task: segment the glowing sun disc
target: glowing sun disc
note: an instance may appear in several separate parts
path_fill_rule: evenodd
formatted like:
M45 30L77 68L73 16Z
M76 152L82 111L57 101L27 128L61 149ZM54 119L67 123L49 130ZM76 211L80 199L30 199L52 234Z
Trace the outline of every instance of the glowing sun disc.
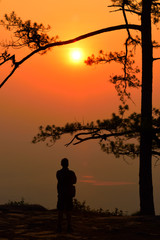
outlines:
M74 52L73 50L72 57L74 60L79 60L81 58L81 54L80 51L76 50Z
M75 62L78 62L82 60L82 51L79 49L73 49L72 48L71 53L70 57L71 55L71 60Z

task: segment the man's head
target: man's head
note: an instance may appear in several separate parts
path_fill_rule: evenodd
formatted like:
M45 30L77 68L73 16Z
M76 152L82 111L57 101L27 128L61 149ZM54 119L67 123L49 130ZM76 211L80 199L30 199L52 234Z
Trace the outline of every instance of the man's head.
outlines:
M61 161L61 165L63 168L67 168L69 164L68 159L67 158L63 158Z

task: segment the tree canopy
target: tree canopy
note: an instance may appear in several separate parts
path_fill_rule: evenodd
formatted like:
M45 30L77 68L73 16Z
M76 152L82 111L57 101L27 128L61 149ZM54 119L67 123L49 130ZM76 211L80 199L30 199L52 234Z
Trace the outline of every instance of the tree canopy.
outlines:
M46 141L47 146L52 146L58 140L60 140L63 135L68 134L74 135L70 142L65 144L68 146L71 144L76 145L83 142L90 140L96 139L98 140L102 150L107 153L113 153L116 157L123 156L134 158L140 156L140 141L141 119L141 114L135 112L131 114L127 117L124 117L123 107L121 104L119 107L119 115L113 113L110 119L97 120L96 122L89 122L85 124L78 122L68 123L64 126L47 125L46 127L40 126L38 134L34 137L32 142L35 143L42 142ZM160 110L153 108L153 133L152 154L158 161L160 154Z

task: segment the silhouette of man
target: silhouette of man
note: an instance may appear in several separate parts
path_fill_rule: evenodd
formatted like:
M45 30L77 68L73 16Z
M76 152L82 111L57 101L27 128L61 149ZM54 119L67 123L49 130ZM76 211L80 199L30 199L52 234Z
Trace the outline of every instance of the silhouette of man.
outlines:
M58 199L57 205L58 213L58 232L61 232L62 230L62 225L63 215L64 211L66 213L67 221L67 231L70 232L72 231L71 224L71 213L73 206L73 198L75 195L75 188L74 184L76 184L77 180L75 173L68 168L69 163L67 158L63 158L61 161L61 163L62 169L57 171L56 176L58 181L57 185Z

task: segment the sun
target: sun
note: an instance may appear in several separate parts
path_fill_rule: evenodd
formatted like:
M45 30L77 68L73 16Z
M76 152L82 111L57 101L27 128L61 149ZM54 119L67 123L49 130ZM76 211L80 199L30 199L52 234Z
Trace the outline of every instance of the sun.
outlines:
M81 54L80 51L76 50L72 52L72 56L73 60L79 60L81 58Z
M77 63L81 61L82 61L83 55L83 53L81 49L77 48L76 49L74 48L70 50L70 57L72 61L73 62Z

